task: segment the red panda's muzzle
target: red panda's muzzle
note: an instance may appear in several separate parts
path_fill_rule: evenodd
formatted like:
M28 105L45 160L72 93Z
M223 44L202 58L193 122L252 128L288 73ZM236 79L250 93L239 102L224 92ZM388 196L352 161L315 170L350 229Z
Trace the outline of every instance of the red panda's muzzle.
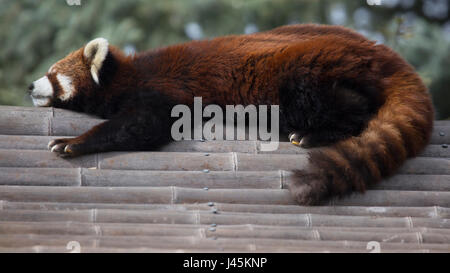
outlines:
M45 76L41 78L32 83L29 87L29 91L33 104L38 107L43 107L50 106L54 91L52 84L47 76Z

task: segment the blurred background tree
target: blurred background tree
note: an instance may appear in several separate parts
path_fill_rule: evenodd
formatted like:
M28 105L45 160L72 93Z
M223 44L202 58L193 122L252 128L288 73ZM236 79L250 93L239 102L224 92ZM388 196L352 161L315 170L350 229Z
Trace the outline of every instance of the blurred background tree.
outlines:
M82 46L92 38L102 36L129 53L195 39L209 38L222 35L248 33L267 30L282 25L308 22L341 25L353 28L370 38L393 48L415 66L432 92L434 102L438 112L438 118L450 118L450 39L449 0L153 0L147 1L139 0L0 0L0 104L19 105L32 105L26 93L26 88L29 83L42 76L53 63L63 57L69 52ZM68 5L78 3L82 5Z

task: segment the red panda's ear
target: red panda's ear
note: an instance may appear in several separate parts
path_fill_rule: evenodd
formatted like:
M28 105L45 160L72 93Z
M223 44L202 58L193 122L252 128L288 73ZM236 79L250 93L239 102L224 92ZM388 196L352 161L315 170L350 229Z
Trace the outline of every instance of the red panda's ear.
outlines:
M108 47L109 45L107 40L103 38L98 38L91 41L85 46L84 51L84 57L89 61L90 65L90 70L94 81L99 85L99 72L107 55L108 51Z

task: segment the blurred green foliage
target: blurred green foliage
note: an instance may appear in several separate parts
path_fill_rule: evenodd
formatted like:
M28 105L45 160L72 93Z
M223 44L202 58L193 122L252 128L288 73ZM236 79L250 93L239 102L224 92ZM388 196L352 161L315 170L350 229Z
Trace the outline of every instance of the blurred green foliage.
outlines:
M196 38L208 38L223 35L267 30L281 25L308 22L328 24L339 24L356 29L370 38L391 46L415 66L432 92L439 118L450 118L450 23L448 16L448 0L382 0L387 2L380 6L372 5L376 0L207 0L80 0L81 6L67 5L78 1L52 0L39 1L33 0L0 0L0 104L21 105L32 105L26 93L27 85L44 74L52 64L71 51L81 47L89 40L96 37L105 37L113 44L128 50L143 50L181 42ZM443 8L434 9L435 14L426 9L427 1L443 4L447 3L447 11L443 14Z

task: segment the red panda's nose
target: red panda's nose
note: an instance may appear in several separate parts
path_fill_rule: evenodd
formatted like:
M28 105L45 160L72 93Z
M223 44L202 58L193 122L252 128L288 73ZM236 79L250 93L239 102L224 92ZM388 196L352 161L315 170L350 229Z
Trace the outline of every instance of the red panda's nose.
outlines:
M32 94L30 93L33 91L34 87L34 83L31 83L28 88L28 93Z

